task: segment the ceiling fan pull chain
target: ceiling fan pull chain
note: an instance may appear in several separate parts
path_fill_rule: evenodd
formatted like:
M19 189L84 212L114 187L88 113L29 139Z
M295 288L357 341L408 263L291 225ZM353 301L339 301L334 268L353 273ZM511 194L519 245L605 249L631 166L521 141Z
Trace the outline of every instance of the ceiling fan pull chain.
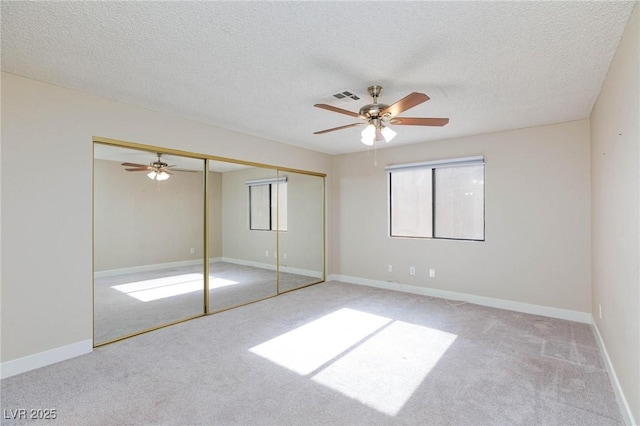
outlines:
M377 161L377 147L374 143L374 165L376 168L378 164Z

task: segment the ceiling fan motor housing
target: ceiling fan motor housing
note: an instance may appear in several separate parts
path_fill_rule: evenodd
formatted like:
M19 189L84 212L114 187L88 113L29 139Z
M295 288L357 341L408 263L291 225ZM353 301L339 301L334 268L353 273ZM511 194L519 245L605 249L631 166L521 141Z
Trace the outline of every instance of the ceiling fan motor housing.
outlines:
M360 117L367 120L371 119L384 118L380 116L380 112L389 107L385 104L379 104L375 103L373 104L369 104L362 107L359 111Z
M363 106L359 111L359 115L361 118L371 122L377 127L381 124L377 120L385 118L380 116L380 112L386 109L389 105L376 103L379 96L382 90L382 86L373 85L368 88L368 92L373 99L373 103Z
M161 154L160 152L156 153L156 154L158 158L157 161L150 163L150 166L156 169L161 169L168 166L168 164L162 161L161 160Z

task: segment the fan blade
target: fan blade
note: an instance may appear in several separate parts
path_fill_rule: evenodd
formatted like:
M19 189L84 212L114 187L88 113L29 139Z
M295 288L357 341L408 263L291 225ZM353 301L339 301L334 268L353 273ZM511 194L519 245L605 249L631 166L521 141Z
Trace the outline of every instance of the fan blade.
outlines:
M405 125L428 126L444 126L449 122L449 118L420 118L400 117L396 117L390 121L390 124L397 125Z
M346 110L329 105L325 104L315 104L314 107L315 107L335 112L351 116L352 117L359 117L359 114L357 113Z
M126 163L121 163L122 166L139 167L149 167L148 165L144 164L131 163L125 162Z
M164 172L170 175L174 174L172 173L168 170L165 168L164 168L160 170L162 171L160 172Z
M359 126L367 123L363 122L360 122L362 123L355 123L338 127L334 128L327 129L320 131L314 132L314 134L322 134L334 131L352 127Z
M425 94L416 92L412 92L412 93L388 107L380 112L380 116L383 116L387 114L391 117L393 117L409 109L429 100L430 98Z
M146 168L130 168L124 169L127 171L147 171L151 169L148 167L144 167Z

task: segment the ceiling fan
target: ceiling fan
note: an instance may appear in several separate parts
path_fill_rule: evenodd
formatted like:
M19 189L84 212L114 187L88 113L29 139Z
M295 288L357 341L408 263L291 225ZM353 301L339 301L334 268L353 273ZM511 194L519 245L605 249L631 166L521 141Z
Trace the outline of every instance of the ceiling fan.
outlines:
M397 134L388 125L443 126L449 122L449 118L431 118L397 117L397 115L430 99L426 94L413 92L402 99L391 105L378 103L378 98L382 90L382 86L374 85L367 88L373 99L373 103L364 106L356 113L326 104L314 104L315 107L359 118L365 121L314 132L314 134L321 134L362 125L368 124L361 134L364 145L372 145L377 141L389 142Z
M149 172L147 175L150 179L160 181L168 179L172 175L171 171L195 172L191 170L177 169L171 169L177 165L169 165L161 160L161 153L156 153L157 157L157 161L152 162L148 165L126 162L121 164L122 166L129 167L124 170L131 172L136 172L140 171Z

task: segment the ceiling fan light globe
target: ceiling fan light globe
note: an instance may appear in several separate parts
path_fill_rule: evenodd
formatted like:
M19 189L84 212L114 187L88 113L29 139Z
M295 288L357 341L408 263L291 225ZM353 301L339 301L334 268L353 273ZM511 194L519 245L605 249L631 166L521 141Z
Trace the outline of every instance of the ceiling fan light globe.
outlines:
M376 129L374 125L370 124L365 127L365 128L361 133L362 139L361 137L361 142L366 145L371 147L374 143L375 138L376 134Z
M361 133L362 138L365 139L369 139L373 140L375 138L375 134L376 130L374 125L370 124L365 127L365 128Z
M361 140L362 143L368 146L373 146L374 142L373 138L367 138L363 137Z
M170 176L169 174L164 171L160 171L152 170L152 171L147 174L147 175L150 179L160 181L167 180Z
M397 135L397 132L396 132L389 127L386 126L382 128L381 132L387 144L388 143Z

